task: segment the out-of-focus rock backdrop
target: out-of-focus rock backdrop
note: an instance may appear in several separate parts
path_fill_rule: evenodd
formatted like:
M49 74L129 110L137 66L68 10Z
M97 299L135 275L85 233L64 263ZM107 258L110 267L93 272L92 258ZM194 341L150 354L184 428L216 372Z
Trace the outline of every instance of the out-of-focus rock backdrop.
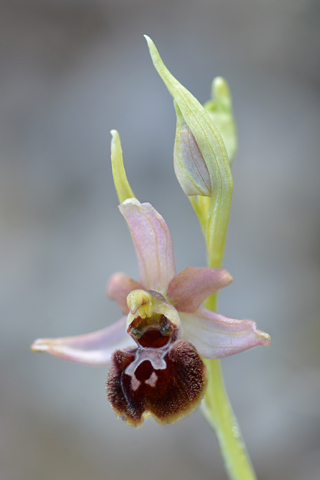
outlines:
M137 278L137 264L129 233L118 209L110 168L110 128L120 130L128 176L139 200L152 202L171 227L178 271L189 265L205 266L204 243L195 217L174 176L172 161L175 121L172 100L153 67L142 34L151 35L168 67L203 103L209 97L212 77L223 74L231 84L239 136L239 152L233 168L235 187L225 262L236 281L220 295L219 311L229 316L253 319L273 337L271 347L255 349L222 361L227 388L260 480L318 480L320 475L320 419L319 166L320 5L313 0L0 0L1 61L0 106L1 120L0 222L1 230L0 441L0 479L8 480L184 479L227 479L216 440L199 411L172 426L160 427L151 418L137 431L117 420L105 398L106 369L81 366L29 351L34 338L84 333L103 327L120 317L118 307L105 297L105 285L112 272L124 271Z

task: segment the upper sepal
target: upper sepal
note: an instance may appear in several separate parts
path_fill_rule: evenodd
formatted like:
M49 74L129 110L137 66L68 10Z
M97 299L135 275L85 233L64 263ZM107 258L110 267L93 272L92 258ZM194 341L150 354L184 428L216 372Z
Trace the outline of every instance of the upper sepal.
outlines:
M120 211L125 218L129 227L136 252L138 260L141 284L148 290L154 290L161 293L166 292L169 283L175 274L172 239L167 224L163 218L150 203L141 203L135 199L128 199L119 206Z

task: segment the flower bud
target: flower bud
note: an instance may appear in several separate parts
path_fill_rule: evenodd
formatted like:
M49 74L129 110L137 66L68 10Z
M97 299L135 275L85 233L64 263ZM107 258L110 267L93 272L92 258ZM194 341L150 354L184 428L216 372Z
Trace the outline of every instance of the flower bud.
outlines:
M185 121L179 109L175 104L177 115L177 122L174 152L174 167L177 178L184 192L188 196L198 195L205 196L211 196L211 184L210 175L205 161L202 155L196 140L190 128Z
M228 84L224 78L220 77L215 77L212 83L212 97L204 106L205 110L209 113L220 133L224 142L228 155L230 166L233 163L237 149L237 135L235 122L233 113L232 98Z
M223 193L224 197L228 196L231 201L233 184L226 148L221 135L210 114L188 90L172 75L164 64L152 40L146 36L147 41L153 63L160 76L168 89L174 100L177 116L177 131L175 149L175 167L178 179L183 189L187 195L214 196L219 197Z

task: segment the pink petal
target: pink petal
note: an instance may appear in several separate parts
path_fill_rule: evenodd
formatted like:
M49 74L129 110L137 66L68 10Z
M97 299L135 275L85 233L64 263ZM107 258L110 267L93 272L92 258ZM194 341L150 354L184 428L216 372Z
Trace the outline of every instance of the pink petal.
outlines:
M182 338L193 343L202 357L212 359L218 359L238 353L258 345L264 345L266 346L270 344L270 336L256 329L256 323L250 320L241 320L231 319L201 307L193 314L180 313L182 325Z
M207 297L219 289L228 285L232 282L233 278L227 271L222 269L188 267L175 276L170 282L167 293L168 298L178 311L190 313L195 312L195 311Z
M129 226L136 251L138 259L141 282L145 288L157 291L161 293L165 293L169 283L175 274L172 240L169 230L162 216L148 203L141 203L135 199L128 199L119 206L120 211L125 218Z
M142 285L128 276L123 273L115 273L111 278L108 284L107 289L107 293L109 297L117 302L123 313L127 314L129 313L129 309L127 305L127 297L130 292L137 289L143 289Z
M122 317L119 321L108 327L92 333L78 336L73 336L61 338L49 339L39 339L34 342L31 349L37 352L46 352L59 358L79 363L95 366L104 366L110 364L112 352L116 349L135 345L135 342L126 333L126 317Z

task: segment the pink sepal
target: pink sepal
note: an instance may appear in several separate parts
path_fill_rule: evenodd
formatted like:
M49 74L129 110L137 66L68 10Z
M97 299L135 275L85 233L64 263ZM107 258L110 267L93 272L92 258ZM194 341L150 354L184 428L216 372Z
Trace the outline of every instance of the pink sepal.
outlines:
M130 229L138 260L140 275L140 280L143 286L147 289L154 290L161 293L165 293L169 283L175 274L172 239L167 225L163 218L154 208L151 204L147 203L141 204L137 199L128 199L119 206L120 211L125 218Z
M195 312L207 297L219 289L225 287L231 283L233 279L231 275L227 271L222 269L188 267L173 277L169 285L167 293L168 298L178 311L189 313Z
M126 317L122 317L119 321L104 329L84 335L59 338L45 339L39 339L34 342L31 349L37 352L46 352L62 359L84 364L95 366L105 366L110 364L112 352L117 348L122 348L136 345L130 336L126 334Z
M262 345L266 346L270 344L270 336L256 328L256 323L250 320L238 320L229 318L206 309L201 306L197 311L192 314L181 313L180 316L182 324L182 337L186 340L194 344L201 356L208 359L217 359L239 353L255 346Z

